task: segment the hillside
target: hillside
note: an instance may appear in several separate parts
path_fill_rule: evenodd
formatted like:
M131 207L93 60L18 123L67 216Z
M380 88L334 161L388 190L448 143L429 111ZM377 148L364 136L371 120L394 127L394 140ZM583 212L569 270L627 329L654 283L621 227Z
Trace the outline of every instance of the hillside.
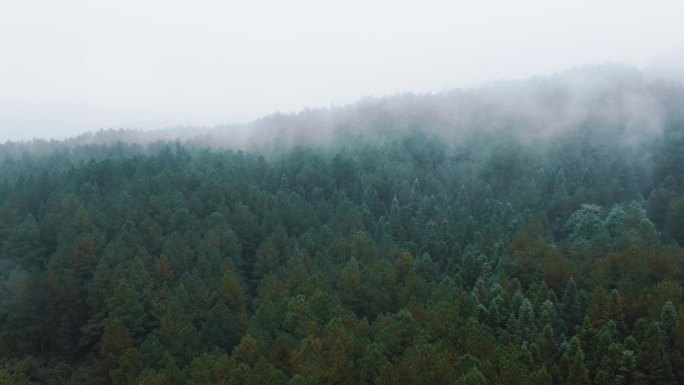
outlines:
M8 142L0 146L0 384L667 384L684 383L684 139L684 85L646 79L632 67L610 65L575 69L551 77L497 83L477 89L422 95L400 95L364 100L349 106L267 116L249 125L152 131L105 130L62 141Z

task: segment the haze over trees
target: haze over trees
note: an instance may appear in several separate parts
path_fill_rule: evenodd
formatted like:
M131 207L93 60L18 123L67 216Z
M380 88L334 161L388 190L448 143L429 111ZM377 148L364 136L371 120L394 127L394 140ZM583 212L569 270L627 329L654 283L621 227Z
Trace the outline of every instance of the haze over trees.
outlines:
M501 83L475 90L432 95L399 95L336 109L269 116L248 126L199 129L174 140L179 131L110 130L66 140L0 144L0 384L684 384L684 314L682 286L684 255L684 87L676 83L646 80L630 66L604 66L573 70L553 77Z

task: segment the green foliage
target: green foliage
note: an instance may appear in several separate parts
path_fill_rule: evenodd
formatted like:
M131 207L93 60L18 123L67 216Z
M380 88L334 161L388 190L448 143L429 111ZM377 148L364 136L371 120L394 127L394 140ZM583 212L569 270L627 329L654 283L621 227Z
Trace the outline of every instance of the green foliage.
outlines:
M606 240L608 234L602 219L599 217L601 208L595 205L587 204L583 204L581 208L573 213L565 224L565 229L569 232L568 239L576 246L588 244L594 241Z
M480 371L476 368L472 368L466 375L459 379L458 384L461 385L486 385L486 380Z
M681 150L659 139L640 147L614 140L619 130L610 126L605 132L587 123L588 131L537 142L483 133L448 142L418 130L379 141L348 138L330 146L287 148L266 154L256 151L210 150L196 144L156 143L146 147L125 144L77 146L52 154L15 155L18 150L7 143L0 148L0 384L60 383L69 384L469 384L588 384L675 383L684 379L684 332L682 322L683 237ZM677 143L682 125L669 124L666 135ZM646 170L639 159L650 157L654 166Z
M569 385L578 385L589 384L589 374L585 364L585 358L584 353L580 345L580 341L577 337L573 337L570 341L562 358L562 360L565 364L566 375L566 379L565 383Z
M660 319L661 328L663 333L665 348L668 349L673 349L677 342L679 330L679 317L673 305L672 301L667 301L663 307L661 312Z
M639 349L639 354L637 363L639 370L636 376L637 383L654 384L674 384L674 379L672 374L670 362L665 353L665 348L663 342L663 335L659 326L655 322L650 324L644 335L643 340Z

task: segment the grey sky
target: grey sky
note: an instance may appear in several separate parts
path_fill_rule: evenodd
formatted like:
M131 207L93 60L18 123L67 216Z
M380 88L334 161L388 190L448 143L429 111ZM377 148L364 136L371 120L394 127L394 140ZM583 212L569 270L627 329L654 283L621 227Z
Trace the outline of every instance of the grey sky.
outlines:
M0 141L44 137L65 137L91 130L114 127L149 128L181 124L204 125L250 121L264 114L346 104L369 95L378 96L400 92L436 92L456 87L467 87L498 79L545 75L576 65L620 61L670 74L684 69L684 1L660 1L595 0L551 1L362 1L285 1L67 0L1 0L0 5Z

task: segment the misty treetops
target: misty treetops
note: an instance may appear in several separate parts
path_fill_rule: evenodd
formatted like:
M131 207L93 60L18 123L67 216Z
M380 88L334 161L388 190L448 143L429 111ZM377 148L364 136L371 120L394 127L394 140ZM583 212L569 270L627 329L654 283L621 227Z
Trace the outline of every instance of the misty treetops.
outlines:
M682 280L684 269L684 88L676 84L645 81L630 69L607 67L549 78L439 95L403 95L334 110L271 116L246 127L239 141L220 129L175 141L157 140L152 132L106 131L61 142L6 143L0 147L0 384L672 384L684 382L684 336Z

